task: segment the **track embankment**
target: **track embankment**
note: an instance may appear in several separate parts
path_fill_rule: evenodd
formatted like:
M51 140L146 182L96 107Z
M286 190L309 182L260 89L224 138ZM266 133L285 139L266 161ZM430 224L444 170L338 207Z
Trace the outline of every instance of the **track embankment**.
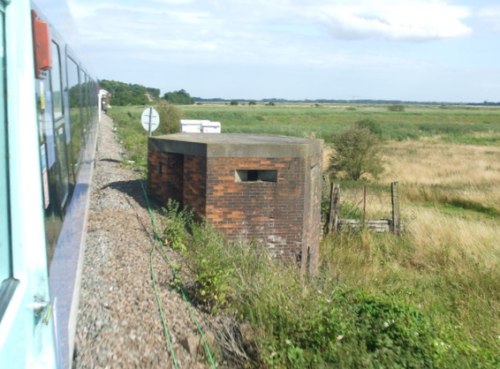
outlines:
M74 364L75 369L90 368L94 369L103 368L206 368L210 366L205 361L200 337L181 297L168 286L172 276L169 267L157 252L152 261L159 287L157 291L164 311L165 322L169 329L171 347L168 342L160 317L150 271L150 260L153 230L142 188L140 174L122 164L123 149L115 137L112 120L105 115L99 127L98 150L92 184L92 190L85 249L85 260L82 276ZM203 313L193 310L197 320L205 327L207 318ZM209 340L213 335L209 332L205 332Z

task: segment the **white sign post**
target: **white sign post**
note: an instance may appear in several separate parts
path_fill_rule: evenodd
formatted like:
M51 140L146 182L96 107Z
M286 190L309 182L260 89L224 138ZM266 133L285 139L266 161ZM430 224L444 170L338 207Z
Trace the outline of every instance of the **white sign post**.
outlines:
M150 107L144 110L141 116L141 123L143 127L147 132L148 130L148 135L151 136L151 133L159 127L160 121L159 113L154 109L154 108Z

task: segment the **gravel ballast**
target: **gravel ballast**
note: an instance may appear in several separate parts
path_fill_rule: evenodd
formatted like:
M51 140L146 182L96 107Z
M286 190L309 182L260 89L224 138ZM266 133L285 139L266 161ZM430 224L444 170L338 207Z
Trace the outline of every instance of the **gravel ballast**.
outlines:
M78 369L89 368L173 368L174 364L167 345L155 298L150 271L150 253L153 246L151 235L153 231L141 184L140 174L122 164L122 149L114 134L113 123L109 117L104 115L99 127L98 148L93 178L85 250L85 259L82 276L75 353L73 366ZM179 295L169 287L172 271L157 252L152 263L158 279L160 295L178 366L182 368L208 368L198 333L188 313L185 303ZM198 311L192 310L203 327L204 315Z

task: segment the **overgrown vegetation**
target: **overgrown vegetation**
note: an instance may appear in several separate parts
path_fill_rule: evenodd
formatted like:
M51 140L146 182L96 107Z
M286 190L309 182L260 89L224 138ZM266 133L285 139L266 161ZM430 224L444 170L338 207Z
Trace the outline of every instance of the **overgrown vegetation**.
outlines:
M363 123L364 127L380 137L385 170L375 182L341 181L341 215L360 217L360 195L363 185L368 186L367 217L388 216L386 191L391 181L398 179L405 232L402 237L386 234L340 232L322 239L320 272L316 278L302 278L294 266L275 263L258 243L242 244L229 243L207 225L193 222L189 214L170 204L166 216L165 243L183 253L194 273L193 286L186 286L195 301L214 313L230 316L238 323L231 332L248 355L248 361L235 363L234 367L310 368L498 368L499 362L500 262L500 149L498 138L500 131L500 108L436 107L415 107L406 105L404 112L388 111L386 107L355 106L355 110L344 107L321 107L210 106L205 105L182 107L185 117L222 121L223 131L303 135L330 138L366 118L377 123ZM142 150L140 155L128 151L128 158L145 156L145 133L139 123L140 111L125 108L112 111L121 139L134 141L136 129L143 138L142 144L127 144L127 150Z
M492 271L484 271L472 278L476 283L469 287L465 285L471 276L455 278L448 263L440 264L445 272L429 269L424 274L408 263L418 252L412 246L411 236L400 238L391 235L353 234L340 234L324 241L322 270L318 278L303 278L295 266L275 263L260 244L238 244L228 242L208 225L194 222L175 206L168 211L168 228L175 224L173 230L166 233L166 244L186 246L182 249L195 273L195 301L204 304L211 312L221 312L237 317L241 324L249 324L253 329L234 334L242 347L257 347L252 358L255 367L286 368L383 368L462 368L475 367L494 368L497 360L494 346L489 348L480 340L471 340L466 332L455 324L457 316L441 315L451 307L446 304L456 304L455 295L460 289L473 287L477 290L462 303L466 306L495 286ZM440 301L429 301L436 292L443 295ZM183 232L178 232L180 224L188 225ZM378 273L371 264L377 265ZM375 282L368 281L375 276ZM478 323L468 322L472 326Z
M176 106L164 100L160 100L155 107L159 114L160 118L160 125L156 131L155 130L155 135L169 134L179 132L180 130L180 121L182 114L181 110Z
M372 131L376 131L376 125L371 121L364 120L336 136L332 139L334 146L334 150L331 156L329 169L331 174L335 177L343 177L353 180L358 180L363 176L367 174L377 177L383 170L381 159L379 155L380 146L378 136Z

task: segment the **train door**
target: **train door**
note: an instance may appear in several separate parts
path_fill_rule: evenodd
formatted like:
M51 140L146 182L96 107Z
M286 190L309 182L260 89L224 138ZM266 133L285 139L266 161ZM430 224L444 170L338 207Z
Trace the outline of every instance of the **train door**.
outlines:
M37 134L35 104L31 103L34 87L32 74L33 62L29 46L31 42L30 2L26 0L0 1L0 267L0 369L37 368L55 368L56 365L51 304L48 288L47 264L42 207L42 194L40 180L40 154Z

